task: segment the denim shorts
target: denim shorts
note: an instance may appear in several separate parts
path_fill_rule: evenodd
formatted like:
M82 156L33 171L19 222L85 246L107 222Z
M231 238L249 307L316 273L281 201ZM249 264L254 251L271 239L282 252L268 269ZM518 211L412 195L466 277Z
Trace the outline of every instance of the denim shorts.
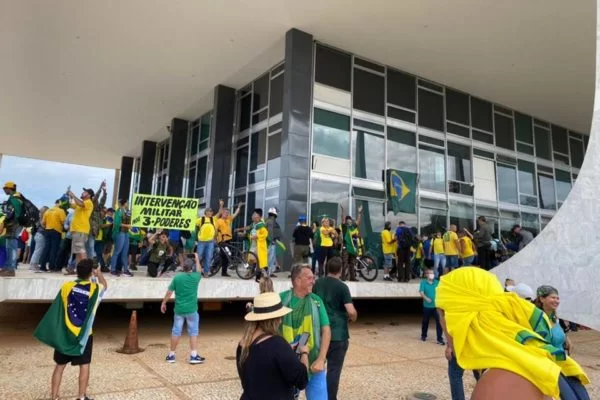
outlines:
M179 315L181 314L174 314L174 321L172 331L172 336L180 337L182 333L184 322L186 323L187 327L188 336L193 337L198 336L199 328L199 316L198 311L194 313Z
M384 254L384 267L386 267L391 268L393 265L394 254Z

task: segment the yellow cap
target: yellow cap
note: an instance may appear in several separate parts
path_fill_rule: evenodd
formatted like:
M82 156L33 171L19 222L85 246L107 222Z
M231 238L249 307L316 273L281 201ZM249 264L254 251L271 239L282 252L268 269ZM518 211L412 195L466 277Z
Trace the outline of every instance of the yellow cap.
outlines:
M16 184L14 182L10 181L9 181L4 184L3 189L9 189L16 190Z

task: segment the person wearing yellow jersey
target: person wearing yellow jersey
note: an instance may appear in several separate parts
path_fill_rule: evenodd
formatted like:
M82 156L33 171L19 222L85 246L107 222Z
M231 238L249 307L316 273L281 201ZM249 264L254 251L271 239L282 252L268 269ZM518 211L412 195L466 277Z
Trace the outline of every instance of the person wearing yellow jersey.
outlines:
M224 208L225 200L219 200L219 210L217 216L218 218L216 222L217 236L217 242L222 245L229 246L233 238L232 229L232 223L238 216L244 203L239 203L234 213L231 215L229 209ZM221 271L223 276L227 277L231 275L227 273L229 265L229 260L228 255L221 251L220 254L222 266Z
M46 245L45 245L43 254L40 259L40 270L46 270L55 271L59 270L59 266L57 266L57 259L64 230L64 224L66 220L66 213L59 200L55 201L55 206L45 212L42 218L42 224L45 228L44 233Z
M216 225L217 227L217 218L213 216L214 214L212 208L206 208L204 215L196 220L196 226L198 227L197 244L197 253L203 267L203 274L205 278L209 276L209 272L215 248L215 242L217 234Z
M446 257L446 265L444 269L444 273L448 273L459 266L459 258L460 244L457 233L457 225L451 224L448 231L444 233L443 237L444 247L444 253Z
M388 281L393 281L389 274L391 269L392 269L394 256L396 252L396 237L392 234L391 230L392 226L391 222L387 221L384 226L384 229L381 233L382 246L382 250L384 258L384 275L383 280Z
M446 263L446 259L444 251L444 244L441 232L437 231L433 239L432 240L432 244L429 250L430 252L430 257L433 256L434 265L433 270L437 280L443 273Z
M462 260L463 266L468 266L472 265L472 263L476 254L476 248L472 240L467 234L466 228L458 234L460 242L460 256Z
M329 217L324 217L321 222L321 227L319 228L321 239L321 250L319 253L318 264L319 262L319 277L322 277L325 273L325 265L326 261L334 256L333 252L334 250L334 240L338 235L335 229L331 225Z
M71 206L74 210L74 212L70 227L70 231L72 236L71 250L71 254L75 254L76 259L76 263L87 258L86 248L91 227L90 220L94 207L92 200L95 194L94 190L84 188L80 199L71 191L67 193L71 201ZM77 272L73 269L67 269L67 274L74 274Z

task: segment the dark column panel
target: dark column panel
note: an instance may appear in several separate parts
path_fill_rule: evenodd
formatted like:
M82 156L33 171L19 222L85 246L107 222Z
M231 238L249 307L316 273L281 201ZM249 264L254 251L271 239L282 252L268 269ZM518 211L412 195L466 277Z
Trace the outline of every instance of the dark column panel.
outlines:
M156 154L156 149L157 143L152 141L143 141L142 148L142 155L141 159L140 172L139 193L146 194L152 194L152 188Z
M118 198L120 199L124 198L129 200L130 194L131 184L132 178L134 159L133 157L129 157L123 156L121 162L119 182L118 193Z
M308 204L308 183L310 171L310 120L312 103L313 67L313 37L309 34L296 29L292 29L286 33L284 87L281 154L281 160L279 222L283 230L286 244L291 241L291 236L300 214L307 214ZM291 264L291 254L287 251L283 266L287 269Z
M218 200L221 198L226 199L228 196L231 165L232 142L235 117L235 89L218 84L214 91L214 103L211 122L210 141L210 149L207 182L207 192L205 196L208 205L214 208L218 207Z
M185 161L188 131L188 121L182 119L174 118L171 124L170 137L171 135L170 154L167 194L169 196L181 197L183 192L183 182L185 170Z

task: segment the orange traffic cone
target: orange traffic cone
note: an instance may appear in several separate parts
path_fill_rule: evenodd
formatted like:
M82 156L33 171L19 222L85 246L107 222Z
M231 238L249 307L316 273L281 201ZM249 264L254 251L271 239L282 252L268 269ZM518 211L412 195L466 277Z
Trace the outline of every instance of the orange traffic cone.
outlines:
M134 354L145 351L143 349L139 348L138 341L137 312L134 310L131 315L127 336L126 336L123 348L116 351L125 354Z

